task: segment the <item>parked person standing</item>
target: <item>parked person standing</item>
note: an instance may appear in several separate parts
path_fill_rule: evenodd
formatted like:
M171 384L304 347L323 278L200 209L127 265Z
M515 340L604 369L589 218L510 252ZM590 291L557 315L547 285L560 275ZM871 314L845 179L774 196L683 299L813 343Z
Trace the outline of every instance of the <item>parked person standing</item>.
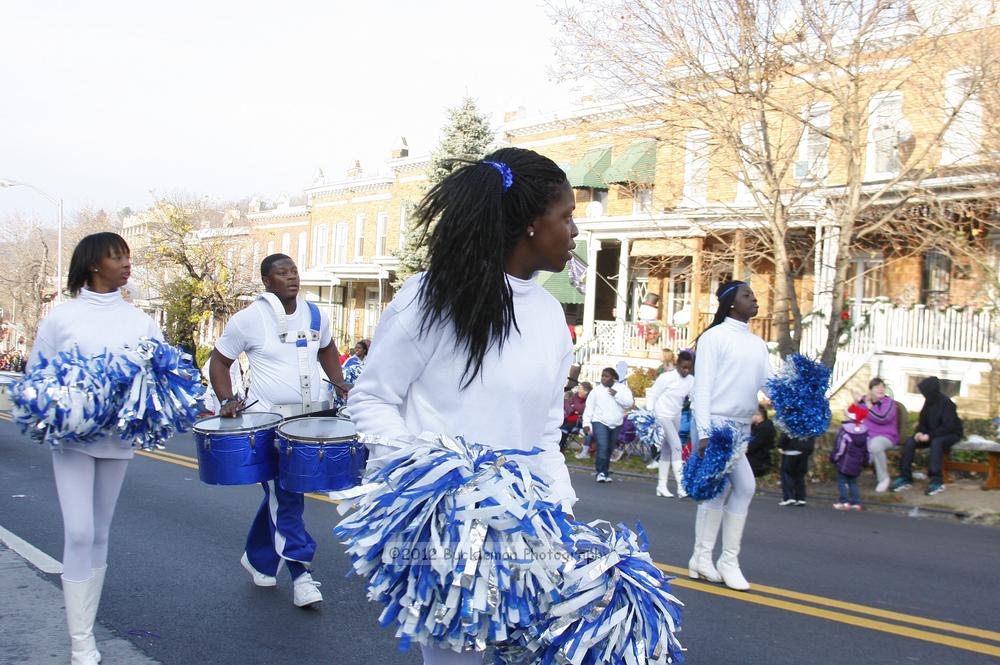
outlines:
M868 444L869 430L864 422L868 415L868 410L860 405L852 405L848 410L848 418L839 431L829 460L835 464L838 472L838 484L839 498L833 507L838 510L861 510L860 499L857 480L869 460L868 453Z
M624 420L625 411L633 405L634 401L631 391L626 382L619 382L619 373L613 368L607 367L602 370L600 384L588 395L583 417L583 430L586 435L593 434L596 445L595 465L596 469L596 483L612 483L609 469L613 447L617 444L619 432Z
M703 455L712 426L735 422L742 428L744 436L749 436L752 417L759 409L758 395L771 373L768 349L763 340L749 331L748 320L758 313L757 300L750 285L740 280L722 284L717 291L719 305L711 325L698 337L692 406L699 445L696 454ZM717 497L699 504L695 527L695 547L689 563L689 576L696 579L702 577L715 582L724 581L728 587L738 590L747 590L751 587L741 572L738 559L749 506L755 491L754 475L746 456L742 456L728 474L725 490ZM712 553L721 524L722 530L722 552L715 566L712 562Z
M382 315L365 372L348 397L348 407L360 432L391 440L406 439L428 431L454 436L494 448L542 451L523 459L552 488L552 501L570 513L576 498L559 445L565 383L572 360L572 346L560 304L533 279L537 271L562 271L569 260L577 231L573 218L576 200L564 173L554 162L532 151L505 147L482 160L459 166L427 194L417 211L418 224L431 231L428 270L409 279ZM458 653L431 645L422 645L424 664L482 663L483 651ZM380 446L371 444L370 466L379 462ZM525 368L530 368L532 380L525 380Z
M875 491L880 493L888 490L891 480L888 470L886 451L900 442L900 419L901 406L887 395L885 382L878 376L869 381L869 392L859 398L858 402L868 410L867 424L869 436L868 441L869 454L875 468L877 482Z
M801 507L807 505L805 481L809 459L815 448L815 438L799 439L793 438L782 432L778 446L781 457L780 477L783 499L779 502L778 506L797 506Z
M757 411L751 419L751 432L746 454L755 478L762 477L771 471L771 452L775 445L776 432L773 422L769 419L766 407L759 405Z
M569 395L564 402L564 419L561 427L560 450L565 451L569 436L582 430L582 416L592 385L587 382L583 382L570 391Z
M956 406L953 401L942 393L940 381L937 376L930 376L919 382L918 388L925 398L925 402L920 412L917 426L914 435L905 442L900 462L900 475L893 484L893 491L897 492L912 488L912 464L916 448L930 448L928 472L929 483L926 492L928 496L935 495L944 490L942 471L943 458L954 444L962 440L964 432L963 424L958 416Z
M229 369L241 353L246 353L252 375L246 399L252 411L273 412L288 417L328 410L329 404L320 397L324 392L319 374L320 366L333 384L342 386L343 378L336 345L332 340L329 318L314 305L299 297L299 276L296 264L285 254L271 254L261 262L260 270L265 292L246 308L231 317L211 356L210 376L212 387L220 402L220 415L234 418L244 401L235 393ZM286 565L293 581L293 603L301 608L323 601L318 584L311 576L310 569L317 545L303 524L304 496L300 493L284 491L278 481L261 482L264 495L257 514L251 525L241 563L257 586L276 587L276 577L282 563Z
M669 472L673 471L677 488L677 495L682 498L687 496L682 486L683 463L682 454L682 443L679 432L684 401L690 396L694 386L694 378L692 374L694 363L693 353L685 350L678 354L675 368L660 375L647 392L647 407L653 411L657 422L664 433L658 465L658 481L655 495L663 497L673 497L668 488Z
M73 665L96 665L102 658L96 646L93 630L106 574L110 526L129 461L133 456L132 444L113 433L86 443L64 441L52 454L54 476L64 527L64 538L62 583ZM85 355L119 351L127 345L133 347L142 337L162 339L162 334L152 319L122 298L121 289L131 277L130 249L124 239L115 233L105 232L85 236L74 249L70 261L67 288L74 298L52 310L41 323L28 362L29 370L37 365L42 357L49 359L76 346Z

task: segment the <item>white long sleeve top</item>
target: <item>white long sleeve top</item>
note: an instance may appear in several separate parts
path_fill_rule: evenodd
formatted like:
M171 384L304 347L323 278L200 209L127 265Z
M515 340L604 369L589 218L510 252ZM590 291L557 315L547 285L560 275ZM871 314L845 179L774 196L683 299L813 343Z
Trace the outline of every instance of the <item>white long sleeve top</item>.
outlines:
M510 278L517 328L513 327L501 350L495 344L484 357L482 372L463 389L466 354L458 348L451 323L441 324L421 335L420 326L424 316L418 297L422 274L410 278L383 313L374 336L364 372L348 396L348 410L359 432L401 440L429 432L463 436L466 440L501 449L542 450L539 454L523 458L533 472L548 482L556 500L569 512L576 498L559 444L563 410L563 389L572 357L572 346L561 307L556 300L535 281ZM373 457L384 451L373 445Z
M684 401L693 391L695 378L691 373L683 378L675 368L660 375L646 393L647 407L651 409L657 418L673 418L681 414Z
M627 384L623 381L614 384L615 395L611 395L609 388L602 384L596 385L587 397L583 418L583 427L591 427L593 422L599 422L609 427L614 428L620 426L623 422L626 410L634 404L634 398Z
M41 355L50 358L59 352L71 350L75 344L84 355L93 355L107 350L113 352L119 350L126 344L134 346L141 337L162 339L162 333L151 317L124 300L120 292L98 293L82 288L78 296L54 308L40 324L27 366L28 372L38 363ZM112 434L87 443L64 442L62 449L79 451L98 458L130 459L133 455L130 442L122 441L117 434Z
M764 341L749 331L748 324L728 317L724 322L704 332L698 340L692 408L699 438L708 437L712 418L725 418L748 424L758 407L758 392L762 390L772 373L768 349Z

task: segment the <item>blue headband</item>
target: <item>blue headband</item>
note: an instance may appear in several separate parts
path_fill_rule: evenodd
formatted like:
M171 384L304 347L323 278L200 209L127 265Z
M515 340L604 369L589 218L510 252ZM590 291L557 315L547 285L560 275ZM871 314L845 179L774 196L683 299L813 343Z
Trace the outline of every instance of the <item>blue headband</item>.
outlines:
M741 281L737 281L724 291L719 297L720 302L728 293L734 290L739 288L741 286L746 286L746 283Z
M509 166L502 162L483 160L483 163L489 165L497 170L503 176L503 182L502 189L505 194L509 190L513 183L513 174Z

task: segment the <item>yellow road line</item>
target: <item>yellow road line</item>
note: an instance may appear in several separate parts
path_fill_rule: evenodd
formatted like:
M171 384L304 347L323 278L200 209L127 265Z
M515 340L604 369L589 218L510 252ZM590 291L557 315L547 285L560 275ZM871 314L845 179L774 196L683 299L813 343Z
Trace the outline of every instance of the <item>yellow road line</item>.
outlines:
M11 414L3 412L0 412L0 420L11 421L13 421L13 418Z
M687 569L679 567L655 563L660 570L678 577L671 581L672 585L742 601L762 605L854 626L994 656L1000 656L1000 647L971 640L917 629L895 623L890 623L788 601L758 594L763 593L886 619L1000 642L1000 633L982 629L900 613L770 586L754 584L752 592L737 592L723 586L686 579ZM150 452L136 451L139 455L176 464L197 470L197 460L191 457L163 451ZM309 492L309 498L333 504L339 503L324 495Z

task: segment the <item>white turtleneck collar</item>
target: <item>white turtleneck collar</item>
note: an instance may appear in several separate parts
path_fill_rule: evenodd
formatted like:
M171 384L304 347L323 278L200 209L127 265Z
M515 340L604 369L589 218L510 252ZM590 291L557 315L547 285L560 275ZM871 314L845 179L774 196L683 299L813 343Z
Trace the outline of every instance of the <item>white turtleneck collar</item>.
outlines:
M749 326L748 322L743 322L736 319L732 317L727 316L721 325L728 327L736 331L749 331Z
M92 291L84 286L79 292L77 299L96 306L114 306L124 302L120 289L107 293L100 293Z
M538 286L538 284L535 280L537 273L532 274L532 276L526 280L515 277L507 273L506 276L513 292L516 295L523 295L529 292Z

